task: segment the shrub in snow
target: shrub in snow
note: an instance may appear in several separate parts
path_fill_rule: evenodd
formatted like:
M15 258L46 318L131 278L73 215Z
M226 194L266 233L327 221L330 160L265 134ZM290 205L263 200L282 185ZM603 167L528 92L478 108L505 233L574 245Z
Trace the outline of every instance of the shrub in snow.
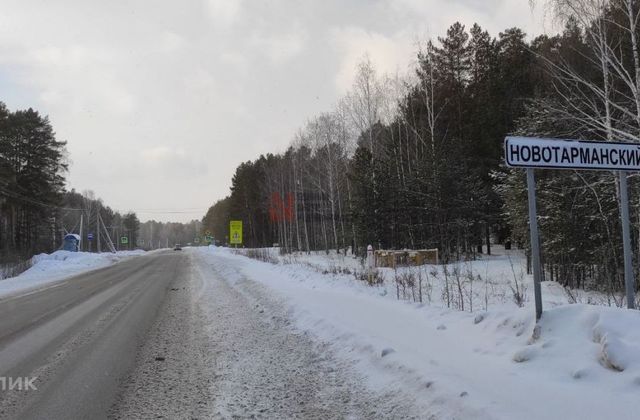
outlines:
M370 273L366 268L361 271L354 270L353 273L355 279L365 282L372 286L376 285L380 285L384 283L384 278L381 274L378 269L372 269Z
M521 267L518 273L516 271L514 266L513 261L509 255L509 261L511 269L513 276L513 282L510 286L514 303L519 307L523 307L527 299L526 294L527 289L524 282L524 278L525 274Z
M404 271L398 272L397 267L394 271L394 280L396 285L397 299L400 300L402 299L405 300L413 299L411 300L416 301L416 294L415 290L416 282L416 278L413 272L409 271Z
M269 248L260 248L258 249L240 249L235 251L237 254L246 256L246 257L264 262L267 262L273 264L278 264L278 258L271 253Z
M29 269L33 263L31 258L26 260L22 260L14 261L10 262L0 263L0 280L8 278L14 277Z

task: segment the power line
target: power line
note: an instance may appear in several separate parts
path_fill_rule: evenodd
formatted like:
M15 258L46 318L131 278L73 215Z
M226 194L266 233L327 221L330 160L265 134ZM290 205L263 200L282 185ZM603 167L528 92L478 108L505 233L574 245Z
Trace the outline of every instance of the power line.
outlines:
M53 208L62 210L73 211L83 211L83 209L58 206L46 203L29 198L23 196L15 192L10 191L0 188L0 192L3 192L11 198L37 205L48 208Z
M31 198L26 197L14 191L10 191L0 187L0 192L1 192L14 199L48 208L72 211L83 211L86 209L59 206L42 202ZM136 213L145 214L194 214L203 212L207 210L203 208L185 208L183 209L168 210L156 209L136 209L130 210Z

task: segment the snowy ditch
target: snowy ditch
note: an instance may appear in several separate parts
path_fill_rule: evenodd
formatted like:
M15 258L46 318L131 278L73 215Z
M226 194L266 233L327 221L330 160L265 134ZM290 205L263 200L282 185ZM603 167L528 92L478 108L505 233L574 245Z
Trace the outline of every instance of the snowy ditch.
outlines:
M607 298L594 293L568 294L557 283L545 282L543 288L545 312L540 323L536 326L531 296L532 280L524 271L524 259L515 252L455 266L426 266L417 269L380 269L382 283L375 287L368 286L356 275L362 268L360 262L352 258L334 254L280 256L272 249L266 262L252 260L226 249L201 248L196 250L197 254L223 268L230 280L244 277L268 286L270 290L290 304L297 328L331 344L335 351L368 376L372 387L404 389L418 400L428 402L436 418L496 418L513 419L566 418L585 419L609 417L632 418L640 387L640 312L604 306L569 303L574 301L605 302ZM412 270L416 279L422 278L422 304L414 291L400 290L395 278Z

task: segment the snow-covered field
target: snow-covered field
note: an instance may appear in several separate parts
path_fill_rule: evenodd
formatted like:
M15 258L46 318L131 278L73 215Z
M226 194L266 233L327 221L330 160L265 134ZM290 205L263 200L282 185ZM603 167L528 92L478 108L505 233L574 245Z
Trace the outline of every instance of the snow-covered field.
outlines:
M108 266L134 256L142 255L146 252L141 250L129 251L120 251L115 254L109 253L103 253L73 252L61 250L48 254L40 254L32 257L32 267L15 277L0 280L0 297L14 294L19 292L37 288L59 281L68 277L88 271Z
M390 269L381 269L384 281L380 286L370 287L352 273L361 269L360 263L352 258L336 255L303 255L280 257L274 251L270 259L277 264L256 261L222 248L195 248L197 255L215 265L231 284L249 279L264 285L287 303L298 328L325 342L332 343L333 350L367 377L372 388L402 390L427 406L434 418L565 419L637 418L636 405L640 389L640 312L604 306L567 303L572 301L605 302L606 298L591 294L571 298L557 283L545 283L543 289L545 312L537 328L534 319L532 279L524 273L524 259L516 251L469 263L445 267L426 266L414 277L422 279L423 304L414 301L415 291L399 293L408 300L397 300L396 273ZM513 291L525 288L523 306L517 306Z

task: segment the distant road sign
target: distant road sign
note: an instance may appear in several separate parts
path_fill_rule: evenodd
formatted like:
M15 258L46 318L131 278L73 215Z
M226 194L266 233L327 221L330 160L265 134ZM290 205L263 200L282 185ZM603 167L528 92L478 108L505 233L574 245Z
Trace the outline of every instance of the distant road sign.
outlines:
M544 139L525 137L507 137L505 141L505 160L508 166L514 167L533 168L599 170L607 170L640 171L640 144L612 142L604 142L550 139Z
M128 244L129 242L129 241L127 236L123 236L119 239L121 239L121 244Z
M87 235L87 239L90 241L94 239L94 237L93 233L88 233Z
M243 240L242 236L243 234L243 228L242 221L230 221L230 234L229 236L230 240L230 244L234 245L238 245L242 244Z

